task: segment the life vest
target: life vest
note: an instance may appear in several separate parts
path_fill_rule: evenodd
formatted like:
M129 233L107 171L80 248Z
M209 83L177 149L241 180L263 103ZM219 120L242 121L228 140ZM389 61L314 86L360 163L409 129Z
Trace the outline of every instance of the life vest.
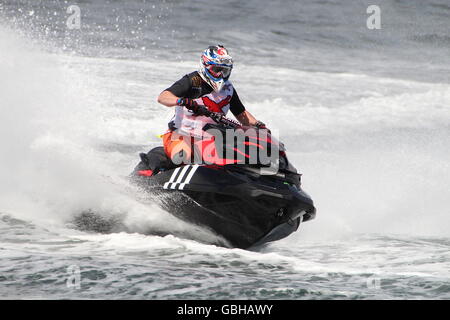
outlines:
M204 116L197 116L193 114L193 112L182 106L175 106L175 114L171 121L179 134L195 136L201 136L201 131L205 124L210 123L214 123L214 121L208 117ZM230 102L234 91L233 86L230 81L227 81L220 92L213 91L194 100L199 105L205 106L211 111L216 112L220 112L226 115L230 108Z

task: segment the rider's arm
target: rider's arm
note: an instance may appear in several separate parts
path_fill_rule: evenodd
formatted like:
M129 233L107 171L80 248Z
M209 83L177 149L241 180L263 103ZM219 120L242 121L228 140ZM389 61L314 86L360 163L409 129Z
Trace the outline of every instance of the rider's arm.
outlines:
M258 122L257 121L253 115L248 111L246 110L239 97L236 90L234 89L233 95L230 102L230 110L236 118L241 124L249 126L250 125L254 125Z
M157 100L158 102L159 103L164 105L168 107L176 106L177 104L177 100L180 98L176 96L171 92L167 90L165 90L159 95Z
M176 82L170 87L165 90L159 95L157 99L158 103L162 104L168 107L176 106L178 98L185 98L192 86L191 81L188 75L187 75L182 78Z
M245 110L240 114L236 116L237 119L241 124L249 126L255 125L258 121L249 111Z

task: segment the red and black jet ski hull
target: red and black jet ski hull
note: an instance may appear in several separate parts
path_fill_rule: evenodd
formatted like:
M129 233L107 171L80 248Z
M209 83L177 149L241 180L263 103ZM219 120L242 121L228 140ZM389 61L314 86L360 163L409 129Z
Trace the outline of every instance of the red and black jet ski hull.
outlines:
M300 187L299 174L296 178L288 177L288 173L279 173L275 175L260 175L257 169L246 166L187 165L162 171L152 177L138 174L143 167L141 163L136 169L133 175L134 182L153 195L166 195L157 198L161 207L180 219L206 227L225 239L232 247L245 248L284 238L297 230L301 222L310 220L315 217L315 208L311 199Z

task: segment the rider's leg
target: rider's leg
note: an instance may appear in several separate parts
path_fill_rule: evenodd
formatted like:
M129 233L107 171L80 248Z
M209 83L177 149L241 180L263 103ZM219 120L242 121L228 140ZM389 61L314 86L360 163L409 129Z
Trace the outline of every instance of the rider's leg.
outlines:
M176 165L192 164L191 155L192 157L192 138L187 136L181 135L174 131L164 134L163 138L164 150L166 154L172 161Z

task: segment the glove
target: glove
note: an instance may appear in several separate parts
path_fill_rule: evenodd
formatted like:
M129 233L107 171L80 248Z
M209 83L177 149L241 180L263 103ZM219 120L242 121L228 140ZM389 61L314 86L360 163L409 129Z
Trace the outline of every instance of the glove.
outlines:
M255 124L255 128L256 127L259 129L268 129L265 124L261 121L258 120Z
M205 115L207 110L204 106L201 106L197 104L197 102L192 99L188 98L179 98L177 101L177 105L179 106L183 106L190 110L196 115Z
M263 122L258 120L255 124L255 128L256 127L259 129L264 129L268 131L270 134L271 132L266 126Z
M183 106L191 110L197 104L193 99L187 98L179 98L176 103L179 106Z

